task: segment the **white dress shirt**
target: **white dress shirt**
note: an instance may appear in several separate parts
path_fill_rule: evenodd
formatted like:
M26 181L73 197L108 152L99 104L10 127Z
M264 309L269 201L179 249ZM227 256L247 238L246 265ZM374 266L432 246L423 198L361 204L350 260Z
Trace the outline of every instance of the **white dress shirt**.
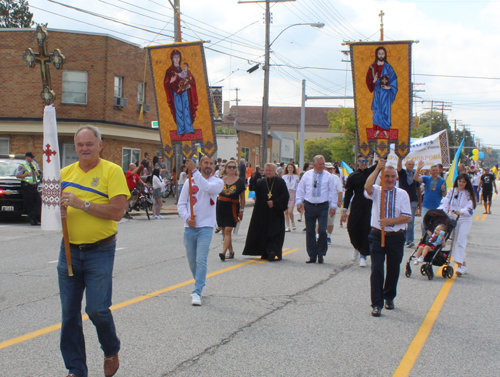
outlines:
M223 180L212 176L210 176L207 181L199 171L195 169L192 174L193 200L194 202L193 209L195 216L196 228L207 227L212 227L216 226L216 204L218 195L222 191L224 184ZM183 186L177 207L180 217L185 221L185 227L188 227L187 221L189 220L191 216L189 194L189 185L187 181Z
M409 197L406 191L395 186L392 190L385 190L385 218L396 218L403 215L404 216L412 217L411 206ZM381 230L380 222L381 192L381 187L377 185L373 185L373 191L371 197L365 189L364 196L368 199L373 200L371 216L371 227ZM406 224L391 224L384 227L385 231L390 232L395 232L406 229Z
M312 203L320 203L329 202L330 209L337 209L337 191L334 178L330 173L324 170L319 174L313 169L304 173L297 187L296 200L296 205L302 204L305 201Z

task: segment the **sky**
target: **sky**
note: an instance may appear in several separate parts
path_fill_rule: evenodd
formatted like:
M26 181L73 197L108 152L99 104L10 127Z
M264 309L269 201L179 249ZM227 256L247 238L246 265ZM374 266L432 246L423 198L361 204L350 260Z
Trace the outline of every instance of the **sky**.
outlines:
M353 96L350 63L342 62L347 58L341 51L349 49L341 44L345 41L378 41L380 33L380 10L384 12L384 40L418 40L412 47L412 80L420 98L414 105L414 111L417 115L429 110L432 100L450 102L450 110L445 112L453 127L456 119L459 130L465 125L480 141L481 145L500 149L500 75L497 71L498 45L500 34L500 1L394 0L298 0L272 4L271 41L278 37L271 47L270 106L301 106L301 80L306 79L306 95L311 96ZM264 22L265 3L240 3L236 0L180 0L180 4L183 41L204 40L209 80L210 85L223 86L223 100L235 105L236 89L242 106L258 106L262 104L264 72L260 69L250 74L246 71L255 64L264 62L265 27ZM173 39L173 10L168 0L29 0L35 22L48 23L50 28L109 34L144 47L150 45L171 43ZM353 100L308 100L306 107L353 107ZM324 22L325 27L320 29L300 24ZM61 4L78 7L81 11L66 7Z

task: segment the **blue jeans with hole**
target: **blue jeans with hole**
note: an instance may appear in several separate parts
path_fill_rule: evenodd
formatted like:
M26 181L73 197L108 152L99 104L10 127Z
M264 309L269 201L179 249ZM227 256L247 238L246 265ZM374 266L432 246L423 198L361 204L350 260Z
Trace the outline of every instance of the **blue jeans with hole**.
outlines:
M213 231L213 227L209 227L193 228L185 227L184 240L184 244L186 248L187 257L192 274L195 281L195 287L192 293L197 294L201 297L203 289L205 285L207 270L207 262L211 240L212 240Z
M120 341L116 334L115 324L110 310L112 293L112 279L116 242L111 243L88 251L82 251L75 247L71 247L72 264L74 276L68 276L68 272L64 245L61 241L59 260L57 267L62 311L62 321L60 346L65 365L69 372L79 377L87 377L88 373L86 362L85 342L83 332L81 311L83 295L85 292L86 304L85 311L96 328L99 341L105 356L112 356L120 351Z

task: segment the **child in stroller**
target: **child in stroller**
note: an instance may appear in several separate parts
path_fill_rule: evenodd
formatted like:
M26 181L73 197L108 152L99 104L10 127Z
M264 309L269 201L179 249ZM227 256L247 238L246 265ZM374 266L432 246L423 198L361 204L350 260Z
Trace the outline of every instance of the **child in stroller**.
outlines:
M426 242L418 245L417 254L416 252L414 264L417 265L423 262L429 251L434 251L440 245L442 249L446 246L446 242L444 238L446 233L447 227L445 224L438 224L435 229L434 234L429 230L427 230L429 237Z
M453 245L453 240L452 233L456 226L456 220L450 219L446 213L439 209L434 209L427 212L423 220L423 225L427 232L419 243L419 247L410 256L406 264L406 270L405 274L408 279L412 275L411 265L413 260L413 265L423 263L420 269L421 274L428 277L429 281L433 279L434 275L432 266L443 266L442 273L443 278L452 278L454 274L454 269L450 264ZM441 235L435 231L437 227L445 231L442 238L443 242L440 244L431 240L436 234ZM445 243L448 239L452 240L450 250L444 250ZM429 247L426 254L423 254L424 248L431 243L435 248ZM418 261L416 264L415 259Z

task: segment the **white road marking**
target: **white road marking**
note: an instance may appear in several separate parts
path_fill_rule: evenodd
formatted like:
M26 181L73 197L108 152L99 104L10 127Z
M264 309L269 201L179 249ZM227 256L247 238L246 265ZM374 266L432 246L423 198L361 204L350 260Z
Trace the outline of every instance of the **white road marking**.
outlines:
M46 262L50 264L56 263L59 261L57 260L53 260L55 261L52 261Z
M124 247L120 247L122 248L117 248L114 250L122 250L126 248Z

